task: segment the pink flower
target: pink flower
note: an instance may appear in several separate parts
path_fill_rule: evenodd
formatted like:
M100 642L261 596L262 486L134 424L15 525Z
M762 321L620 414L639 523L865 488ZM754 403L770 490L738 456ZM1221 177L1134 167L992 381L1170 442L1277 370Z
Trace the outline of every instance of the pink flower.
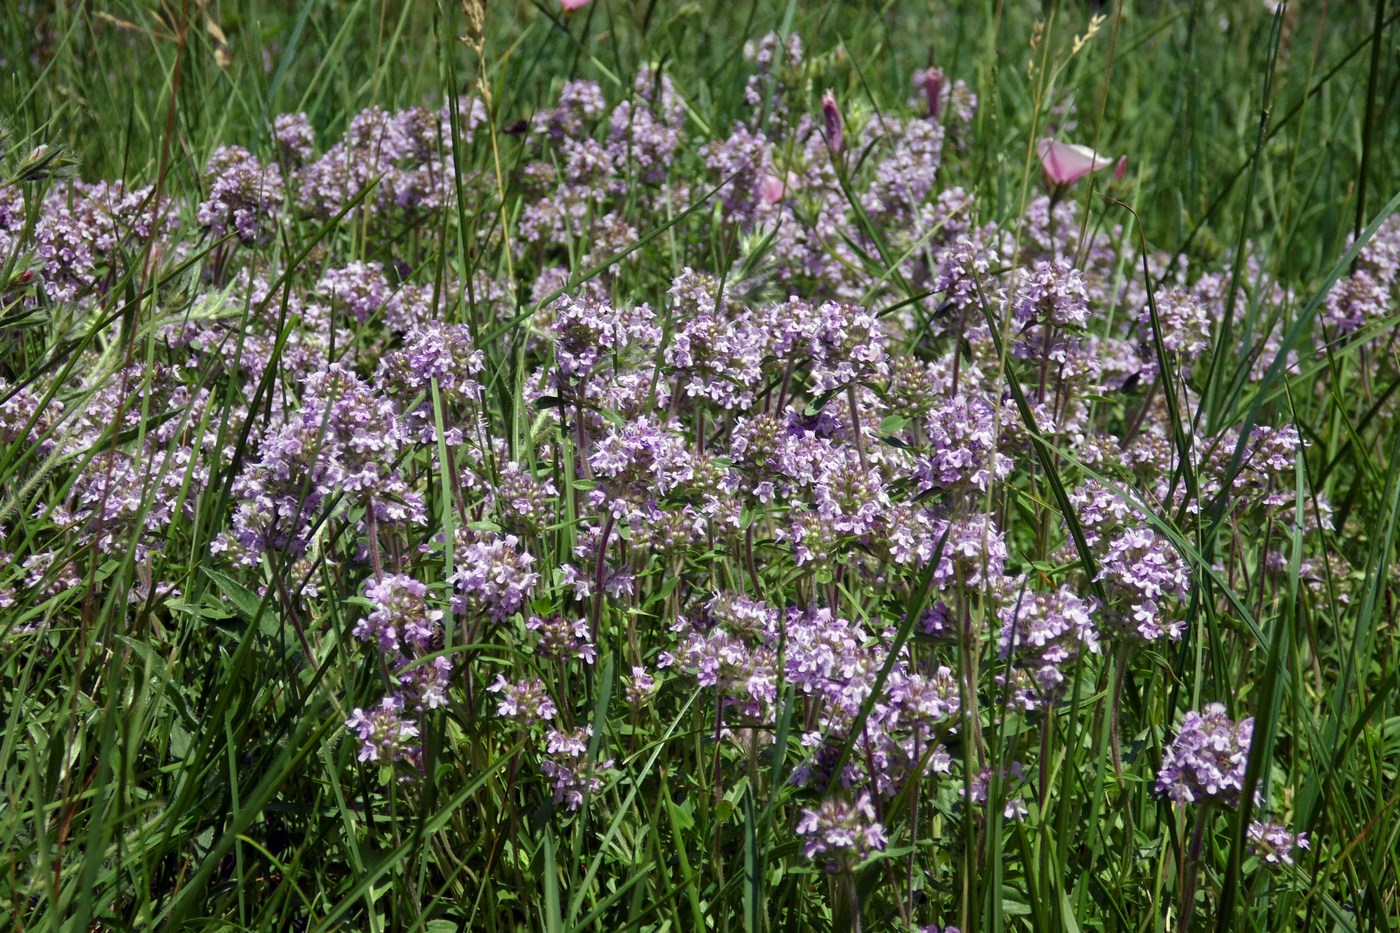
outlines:
M1099 154L1089 147L1047 139L1042 139L1036 147L1047 179L1053 186L1070 184L1089 174L1103 169L1112 164L1112 160ZM1126 155L1120 163L1120 170L1126 170Z
M799 180L795 174L789 171L786 175L786 180L773 174L767 174L762 178L760 195L764 201L771 204L781 201L791 190L795 190L799 185Z
M567 12L571 13L587 5L591 0L560 0L561 7Z

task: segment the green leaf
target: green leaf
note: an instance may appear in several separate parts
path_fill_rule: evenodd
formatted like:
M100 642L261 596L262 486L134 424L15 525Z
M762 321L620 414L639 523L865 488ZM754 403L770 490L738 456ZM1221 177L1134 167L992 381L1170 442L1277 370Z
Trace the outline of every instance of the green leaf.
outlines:
M908 424L908 419L902 415L892 414L883 418L880 422L878 428L878 432L885 435L891 435L896 434L903 430Z
M202 571L211 580L226 599L250 621L256 621L263 609L263 599L242 584L219 572L203 566Z

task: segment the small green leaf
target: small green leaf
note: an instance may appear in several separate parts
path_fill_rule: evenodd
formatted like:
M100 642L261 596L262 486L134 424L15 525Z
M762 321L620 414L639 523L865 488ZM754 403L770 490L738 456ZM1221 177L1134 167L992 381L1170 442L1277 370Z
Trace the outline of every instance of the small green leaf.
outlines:
M908 419L901 415L895 414L891 414L882 419L879 424L878 433L886 435L893 435L898 433L904 429L908 423Z
M257 618L262 604L262 598L242 584L219 572L206 568L202 570L228 601L251 621Z

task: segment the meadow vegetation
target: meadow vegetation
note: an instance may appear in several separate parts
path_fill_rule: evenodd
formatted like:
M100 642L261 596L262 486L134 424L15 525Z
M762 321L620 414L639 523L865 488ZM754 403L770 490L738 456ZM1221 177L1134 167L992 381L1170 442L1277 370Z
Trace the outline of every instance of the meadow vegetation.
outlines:
M1259 930L1382 930L1400 915L1400 666L1396 548L1400 506L1400 11L1373 3L1149 2L771 3L135 0L80 4L23 1L0 10L0 726L0 923L13 930Z

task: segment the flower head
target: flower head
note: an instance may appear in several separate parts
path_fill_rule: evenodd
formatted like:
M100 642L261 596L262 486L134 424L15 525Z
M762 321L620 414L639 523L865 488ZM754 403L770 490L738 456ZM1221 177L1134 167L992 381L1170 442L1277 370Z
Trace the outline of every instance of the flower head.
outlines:
M500 695L497 711L500 716L512 719L526 727L542 722L554 719L558 711L541 680L537 678L526 679L512 683L499 673L496 680L486 690Z
M417 725L403 716L404 704L401 697L384 697L379 707L367 711L357 707L345 724L347 729L355 733L362 743L358 756L359 761L379 761L388 762L410 757L414 747L409 742L420 734Z
M1201 710L1187 713L1177 736L1166 750L1156 784L1157 790L1178 803L1217 801L1231 807L1237 805L1242 791L1253 730L1253 718L1247 718L1236 723L1229 718L1223 704L1213 703Z
M1249 849L1271 867L1293 864L1293 852L1295 848L1310 849L1310 841L1307 833L1292 833L1285 826L1276 823L1260 821L1251 821L1247 833Z
M784 178L774 174L765 174L761 180L760 187L760 193L763 201L769 204L774 204L779 202L787 196L789 192L799 187L799 180L795 174L789 171Z
M1101 170L1112 164L1113 159L1101 155L1089 147L1043 138L1036 146L1046 178L1052 186L1068 185L1087 175ZM1126 168L1125 160L1121 165Z
M868 794L861 794L853 803L835 799L824 800L817 809L804 809L795 831L803 840L802 855L807 858L825 856L828 860L828 870L834 873L857 864L873 852L883 850L887 843L884 827L876 819L875 811Z

